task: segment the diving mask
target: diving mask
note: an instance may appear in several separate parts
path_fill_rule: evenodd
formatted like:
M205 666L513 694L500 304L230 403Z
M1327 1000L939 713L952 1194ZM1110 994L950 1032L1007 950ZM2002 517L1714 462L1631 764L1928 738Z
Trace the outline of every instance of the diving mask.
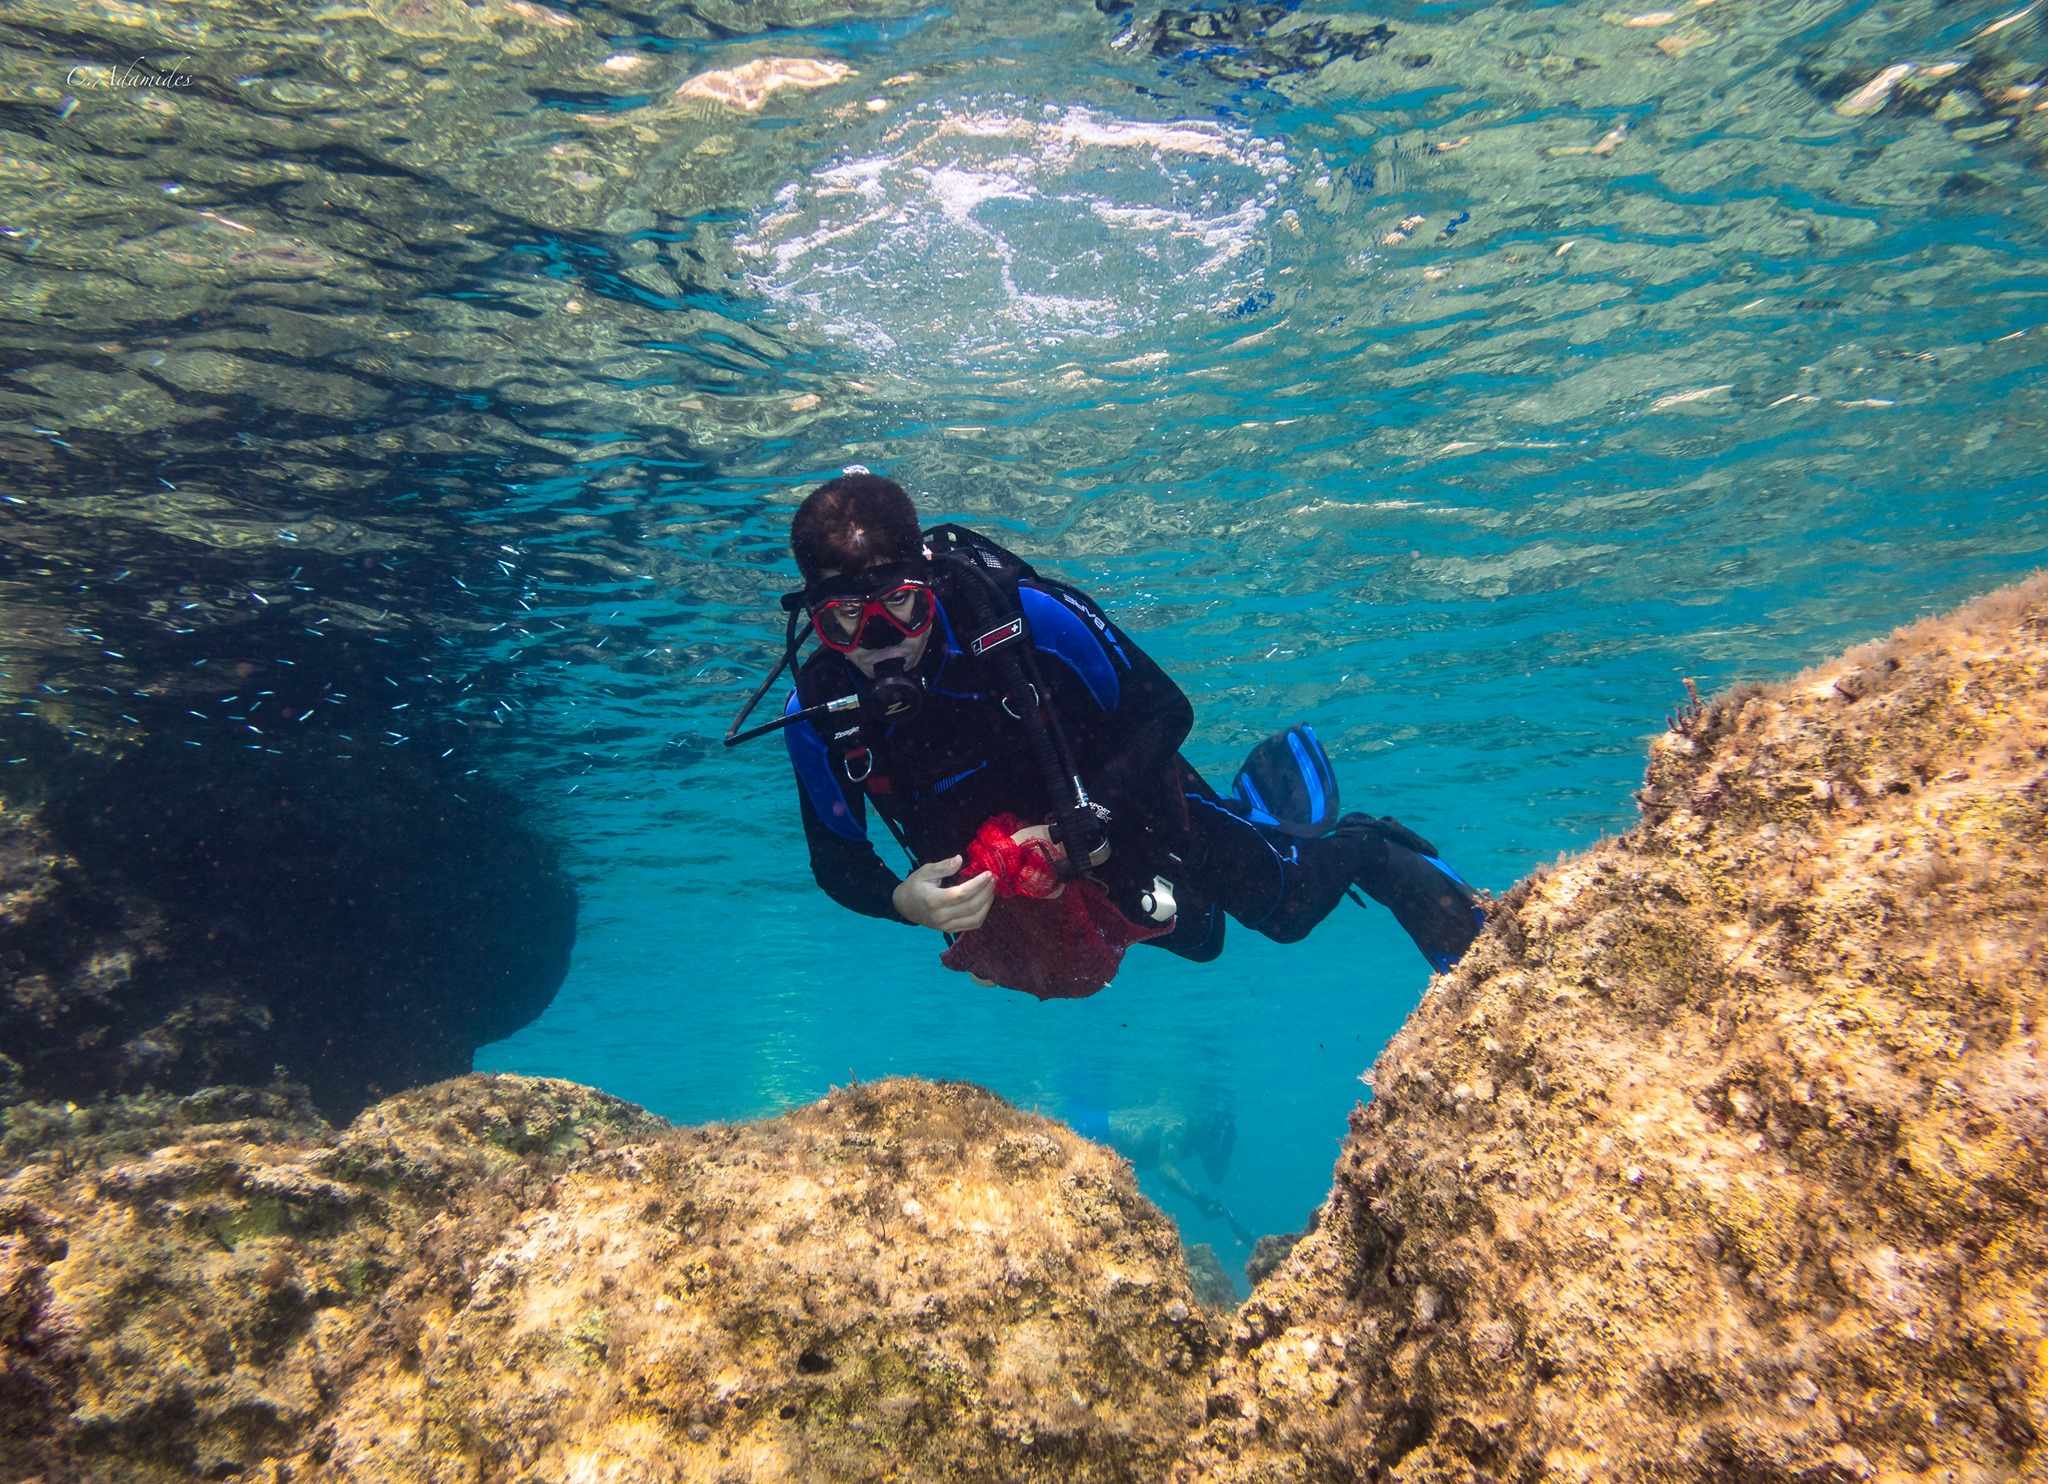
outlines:
M815 633L825 646L843 654L859 649L882 649L928 633L936 616L936 598L930 583L921 574L923 565L901 564L895 567L830 579L807 591L804 598Z

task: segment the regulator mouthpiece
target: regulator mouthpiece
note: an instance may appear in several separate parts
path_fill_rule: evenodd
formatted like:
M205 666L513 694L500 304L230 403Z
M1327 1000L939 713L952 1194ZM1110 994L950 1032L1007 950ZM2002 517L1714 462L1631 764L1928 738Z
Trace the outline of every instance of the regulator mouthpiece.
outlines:
M899 657L880 662L865 693L869 714L879 721L892 724L906 721L918 714L924 699L924 691L919 682L907 673L907 662Z

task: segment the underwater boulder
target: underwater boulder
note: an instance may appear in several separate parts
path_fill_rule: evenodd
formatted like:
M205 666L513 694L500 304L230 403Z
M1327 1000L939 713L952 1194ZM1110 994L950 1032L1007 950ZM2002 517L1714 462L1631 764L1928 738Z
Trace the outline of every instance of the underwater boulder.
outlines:
M469 1477L850 1481L882 1478L1116 1480L1157 1478L1201 1413L1201 1376L1216 1341L1187 1282L1173 1225L1143 1198L1122 1159L973 1085L893 1080L845 1088L771 1120L685 1129L577 1161L510 1223L455 1239L393 1286L407 1306L358 1342L360 1360L307 1449L331 1480ZM390 1426L425 1399L425 1427Z
M420 763L297 755L286 759L151 746L114 761L79 760L45 776L48 795L39 805L15 800L0 821L0 1058L11 1098L84 1100L112 1093L189 1091L215 1083L268 1084L280 1076L307 1085L323 1115L343 1122L375 1097L468 1071L475 1048L528 1024L549 1002L567 970L577 900L550 844L526 825L514 800L468 779L461 791Z
M1141 1196L1123 1159L976 1087L900 1080L841 1089L815 1104L753 1123L673 1129L632 1106L563 1081L475 1074L374 1104L339 1137L281 1092L120 1101L90 1109L25 1104L9 1112L0 1183L0 1395L25 1401L0 1432L4 1476L162 1481L215 1477L377 1483L400 1479L837 1480L1125 1480L1158 1478L1202 1413L1203 1378L1219 1339L1189 1287L1173 1225Z
M349 1379L360 1337L407 1327L412 1310L397 1298L422 1266L449 1260L451 1242L502 1229L574 1159L668 1127L633 1106L566 1082L476 1075L384 1101L339 1137L296 1089L216 1089L181 1097L143 1094L88 1105L19 1104L6 1111L0 1166L0 1478L57 1481L319 1478L317 1470L280 1471L274 1461L301 1452Z
M1654 744L1637 827L1520 883L1457 970L1441 978L1376 1064L1317 1224L1242 1309L1237 1343L1210 1400L1211 1421L1180 1467L1180 1479L1798 1479L2037 1477L2048 1465L2048 1084L2040 1038L2048 1002L2048 579L2036 579L1767 688L1748 688L1683 712Z

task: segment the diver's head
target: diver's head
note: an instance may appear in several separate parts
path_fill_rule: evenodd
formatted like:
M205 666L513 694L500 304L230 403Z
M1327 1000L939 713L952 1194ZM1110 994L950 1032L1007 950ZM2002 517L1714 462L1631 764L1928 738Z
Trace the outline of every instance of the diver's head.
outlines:
M869 680L883 664L899 660L904 670L914 669L923 656L937 609L915 506L899 484L857 469L820 486L803 502L792 521L791 548L805 582L805 601L820 641L846 656Z
M936 614L936 599L923 564L885 563L851 573L828 569L805 591L814 629L823 644L843 654L867 679L873 679L881 667L892 666L902 673L914 670L924 655Z
M921 562L924 557L919 517L909 494L898 484L857 466L815 489L803 502L791 521L790 546L806 587L814 586L832 575L866 570L893 562Z

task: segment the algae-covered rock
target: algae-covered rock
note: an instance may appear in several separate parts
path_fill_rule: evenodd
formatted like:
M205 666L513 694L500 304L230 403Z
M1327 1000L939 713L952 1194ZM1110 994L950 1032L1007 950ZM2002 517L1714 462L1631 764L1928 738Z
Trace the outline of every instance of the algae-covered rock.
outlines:
M355 1162L370 1142L417 1166L445 1158L451 1129L517 1124L577 1130L581 1137L512 1151L477 1137L497 1158L479 1163L453 1193L473 1223L508 1222L542 1180L579 1153L666 1127L635 1108L569 1083L477 1076L386 1105L339 1140L298 1089L214 1089L182 1098L132 1097L91 1105L24 1105L7 1110L0 1183L0 1475L8 1478L160 1480L234 1477L298 1450L346 1380L341 1366L354 1337L369 1332L383 1288L414 1265L441 1204L366 1175Z
M379 1323L358 1338L352 1378L307 1446L323 1477L366 1481L484 1477L787 1480L926 1479L1127 1479L1158 1476L1201 1411L1200 1379L1214 1343L1189 1286L1172 1224L1141 1198L1122 1160L973 1086L897 1081L851 1088L771 1121L685 1130L578 1161L507 1227L463 1233L454 1214L430 1255L391 1285Z
M1307 1232L1271 1233L1259 1237L1245 1264L1245 1272L1250 1282L1256 1285L1277 1270L1306 1233Z
M1640 826L1519 885L1458 971L1441 979L1374 1068L1375 1101L1357 1113L1321 1221L1249 1303L1209 1404L1214 1419L1179 1469L1187 1479L1833 1480L2032 1477L2048 1467L2048 1203L2043 1203L2048 1094L2039 1038L2048 982L2048 581L2039 579L1778 684L1691 709L1653 746Z
M1201 1414L1201 1378L1217 1342L1193 1297L1172 1225L1140 1196L1122 1159L970 1085L894 1082L851 1088L772 1121L679 1130L591 1089L535 1078L471 1076L386 1100L338 1136L287 1091L10 1110L0 1205L0 1467L6 1477L392 1479L536 1478L821 1480L881 1478L1129 1479L1158 1476Z
M1189 1274L1191 1285L1201 1303L1212 1310L1225 1311L1233 1309L1237 1302L1237 1292L1212 1245L1206 1243L1183 1244L1183 1259Z
M559 1159L585 1154L608 1145L648 1138L670 1126L637 1106L562 1080L506 1076L485 1079L462 1078L404 1092L365 1109L336 1141L331 1165L350 1179L429 1193L450 1191L477 1182L535 1155Z

